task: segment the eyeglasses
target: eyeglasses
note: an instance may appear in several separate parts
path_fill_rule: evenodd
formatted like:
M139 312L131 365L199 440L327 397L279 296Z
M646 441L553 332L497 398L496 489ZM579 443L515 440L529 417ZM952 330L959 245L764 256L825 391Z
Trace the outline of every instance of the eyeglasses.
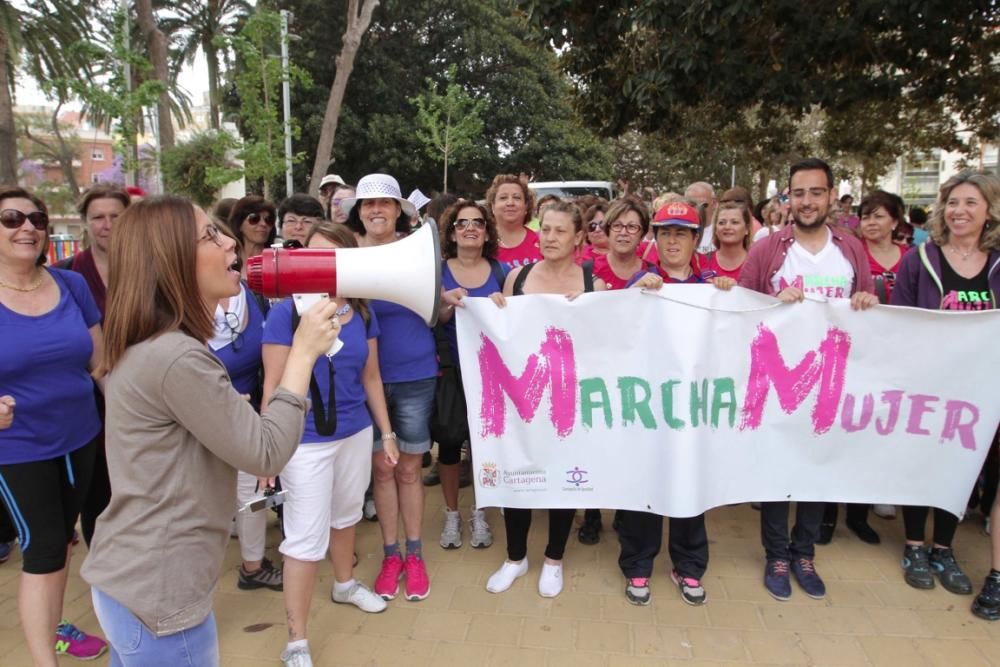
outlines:
M588 231L590 232L594 232L601 228L602 224L601 222L590 222L588 225Z
M20 228L24 223L28 219L36 230L43 231L48 228L49 220L47 215L41 211L37 211L27 214L21 211L14 209L4 209L0 214L0 222L5 228L14 230Z
M252 213L247 216L246 220L252 225L258 224L263 221L267 226L272 227L274 226L274 220L270 216L266 214L256 213Z
M231 344L234 351L238 351L242 348L243 342L242 333L240 330L241 322L239 317L235 312L224 311L225 324L231 335Z
M205 228L205 234L199 238L199 241L211 241L219 247L223 247L223 234L218 226L214 223L209 223Z
M627 224L620 222L615 222L610 225L610 231L617 232L626 231L630 234L636 234L640 232L642 228L640 224L632 222Z
M474 218L470 219L457 219L451 224L456 230L463 231L470 227L474 227L477 229L484 229L486 224L484 219L480 218Z

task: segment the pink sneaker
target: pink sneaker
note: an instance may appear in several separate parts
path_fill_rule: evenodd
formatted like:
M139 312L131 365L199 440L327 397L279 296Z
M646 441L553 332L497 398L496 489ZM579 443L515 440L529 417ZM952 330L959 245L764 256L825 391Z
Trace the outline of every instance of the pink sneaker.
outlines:
M403 562L400 554L395 554L384 559L380 571L374 583L374 592L385 600L392 600L398 594L399 588L398 582L402 575L403 571Z
M405 565L406 578L405 587L405 596L408 601L417 601L425 599L430 594L430 582L427 573L425 563L422 559L414 555L410 554L406 556Z
M55 651L57 655L66 655L83 660L93 660L104 654L107 650L107 643L98 637L87 635L64 619L57 627L55 637Z

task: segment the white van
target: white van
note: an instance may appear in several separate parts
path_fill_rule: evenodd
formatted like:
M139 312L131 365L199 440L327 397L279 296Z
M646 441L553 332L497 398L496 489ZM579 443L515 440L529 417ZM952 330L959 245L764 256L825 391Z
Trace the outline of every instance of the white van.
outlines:
M546 195L553 194L564 199L571 200L586 195L594 195L610 201L614 199L617 195L614 184L608 181L584 181L563 181L531 182L527 184L529 188L535 195L536 201Z

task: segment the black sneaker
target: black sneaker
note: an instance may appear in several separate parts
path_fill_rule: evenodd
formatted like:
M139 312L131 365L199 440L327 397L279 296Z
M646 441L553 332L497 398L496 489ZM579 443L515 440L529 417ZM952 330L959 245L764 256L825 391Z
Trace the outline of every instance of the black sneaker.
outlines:
M596 514L596 520L589 511L585 515L584 520L578 531L578 538L581 543L587 545L597 545L600 541L600 532L602 529L602 522L599 514Z
M968 595L973 592L971 581L959 567L950 548L935 548L930 551L929 561L931 569L940 579L943 587L951 593L961 595Z
M423 485L429 487L441 484L438 467L438 462L435 462L431 467L427 474L424 475L423 480Z
M912 587L925 590L934 588L935 584L934 578L931 570L928 551L924 546L906 545L901 563L904 570L904 580Z
M267 588L274 591L281 592L283 589L282 569L275 567L268 559L264 558L260 567L257 571L250 573L246 572L241 564L237 586L242 590L252 590L262 588Z
M877 532L866 522L857 522L845 521L847 526L862 542L873 545L879 545L881 540Z
M683 601L688 604L696 606L704 604L707 599L706 593L700 581L700 580L689 577L683 577L675 570L671 570L671 578L680 591Z
M814 599L824 599L826 592L825 584L815 569L814 561L810 559L801 558L792 562L791 567L796 579L800 586L808 596Z
M648 578L627 578L625 591L626 599L631 603L637 605L644 606L649 604L651 599L651 593Z
M987 576L983 588L972 604L972 613L978 617L990 621L1000 620L1000 580L991 576Z
M837 524L824 522L820 525L819 537L816 542L817 544L826 545L832 541L834 532Z

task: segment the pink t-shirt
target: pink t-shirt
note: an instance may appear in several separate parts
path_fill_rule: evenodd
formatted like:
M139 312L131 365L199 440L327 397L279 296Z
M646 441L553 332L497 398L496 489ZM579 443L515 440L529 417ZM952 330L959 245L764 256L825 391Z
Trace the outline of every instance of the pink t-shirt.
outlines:
M624 289L633 276L619 277L613 270L608 259L608 255L598 255L594 258L593 271L594 276L603 280L606 284L608 290L619 289ZM646 262L643 262L639 273L653 270L652 266Z
M711 253L699 255L698 262L702 271L702 277L706 280L718 276L726 276L738 280L743 263L734 269L727 269L719 264L716 251Z
M539 242L537 233L525 227L525 237L518 246L511 248L499 247L497 255L497 260L513 267L522 266L540 261L542 258L539 247Z

